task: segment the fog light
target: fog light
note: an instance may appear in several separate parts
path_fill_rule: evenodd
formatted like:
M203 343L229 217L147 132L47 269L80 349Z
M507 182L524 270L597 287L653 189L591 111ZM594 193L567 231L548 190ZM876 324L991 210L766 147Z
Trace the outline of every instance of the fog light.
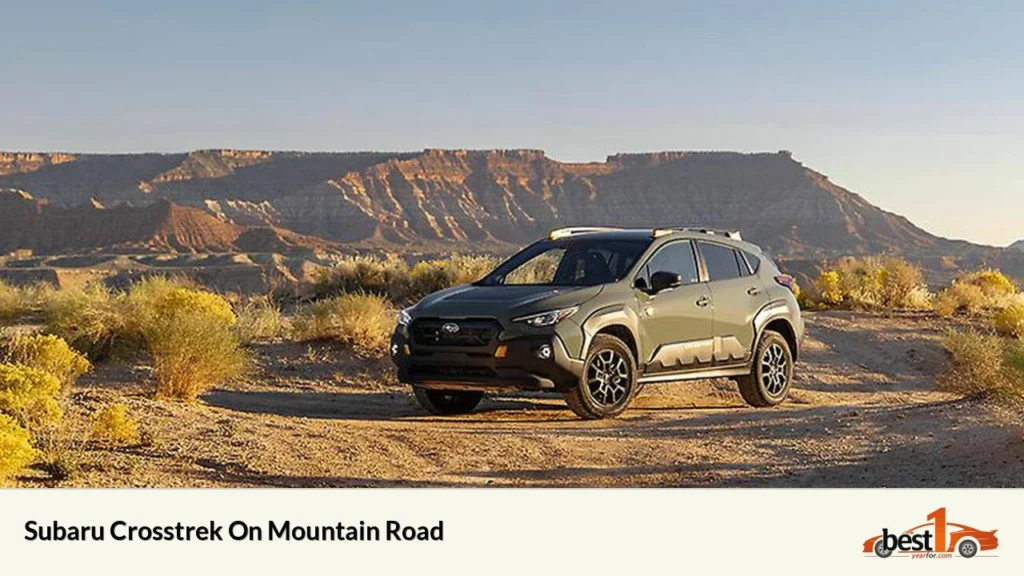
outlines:
M397 356L399 351L399 347L398 344L392 344L391 347L391 355L393 356Z
M550 345L544 344L536 349L535 353L538 358L546 360L552 358L552 349Z

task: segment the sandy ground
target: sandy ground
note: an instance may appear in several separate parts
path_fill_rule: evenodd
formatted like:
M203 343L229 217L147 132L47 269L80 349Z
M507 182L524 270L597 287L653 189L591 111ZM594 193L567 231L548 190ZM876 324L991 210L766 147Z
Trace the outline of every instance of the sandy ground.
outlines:
M355 359L343 350L327 345L269 344L257 348L260 366L251 383L215 391L193 404L154 401L148 397L146 369L104 366L85 379L74 396L69 422L82 428L89 412L109 401L125 401L153 441L147 446L104 448L83 440L75 445L82 472L59 486L624 486L894 486L1024 486L1024 438L1018 414L1004 413L936 391L935 378L947 361L937 342L952 323L924 314L807 313L808 335L791 400L775 409L752 409L743 405L732 383L724 380L655 385L646 388L622 418L610 421L578 421L557 396L491 396L474 415L446 418L424 415L405 388L396 384L386 363ZM55 485L35 470L17 481L23 486Z

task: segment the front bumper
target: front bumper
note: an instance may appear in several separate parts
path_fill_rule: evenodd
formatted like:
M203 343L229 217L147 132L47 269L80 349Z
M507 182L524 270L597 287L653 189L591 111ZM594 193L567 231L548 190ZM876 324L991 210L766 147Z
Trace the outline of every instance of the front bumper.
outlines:
M416 345L404 330L398 330L392 337L389 348L392 360L398 368L399 381L419 387L437 389L480 390L563 390L575 384L584 365L581 361L571 358L562 339L557 333L523 336L506 339L497 338L486 347L464 348ZM544 346L549 346L552 354L547 358L539 358L538 351Z

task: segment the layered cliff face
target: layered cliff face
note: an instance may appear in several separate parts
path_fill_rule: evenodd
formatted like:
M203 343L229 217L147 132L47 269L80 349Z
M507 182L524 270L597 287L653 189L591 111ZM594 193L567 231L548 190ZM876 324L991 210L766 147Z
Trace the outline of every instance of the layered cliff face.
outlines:
M100 211L92 199L109 206L124 201L152 210L167 209L161 198L200 209L210 220L196 229L177 225L174 239L187 250L232 246L247 226L273 226L334 241L380 245L398 249L470 249L518 246L560 226L605 225L645 227L693 225L741 229L746 237L784 256L806 258L881 252L912 254L921 257L985 252L981 247L945 240L926 233L901 216L888 213L794 160L788 152L753 154L722 152L668 152L612 155L603 162L574 164L554 161L538 150L428 150L417 153L320 153L206 150L186 154L56 155L15 153L0 155L0 188L18 188L47 203L50 209L29 205L11 209L37 214L66 214L59 227L75 225L88 228L95 224L73 224L74 214ZM0 231L0 247L40 246L50 250L72 250L78 241L95 247L99 238L76 239L87 231L41 232L4 226ZM128 227L136 241L176 249L171 239L152 241L153 231ZM136 217L111 210L88 222L109 222ZM118 230L95 231L104 242L127 243ZM11 212L0 217L10 222Z
M249 228L219 219L200 209L176 205L166 200L160 200L143 207L124 205L108 208L97 201L71 207L61 206L36 199L26 192L17 190L0 190L0 253L27 249L39 254L74 253L102 250L121 252L269 252L286 253L328 248L327 243L318 239L310 239L294 233L269 227Z

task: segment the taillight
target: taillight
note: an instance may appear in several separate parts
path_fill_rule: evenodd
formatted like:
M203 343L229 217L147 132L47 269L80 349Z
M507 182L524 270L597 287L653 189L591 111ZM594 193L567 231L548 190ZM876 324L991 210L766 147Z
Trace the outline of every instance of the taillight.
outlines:
M794 278L791 276L782 274L774 277L775 281L780 285L785 287L791 291L795 291L794 288Z

